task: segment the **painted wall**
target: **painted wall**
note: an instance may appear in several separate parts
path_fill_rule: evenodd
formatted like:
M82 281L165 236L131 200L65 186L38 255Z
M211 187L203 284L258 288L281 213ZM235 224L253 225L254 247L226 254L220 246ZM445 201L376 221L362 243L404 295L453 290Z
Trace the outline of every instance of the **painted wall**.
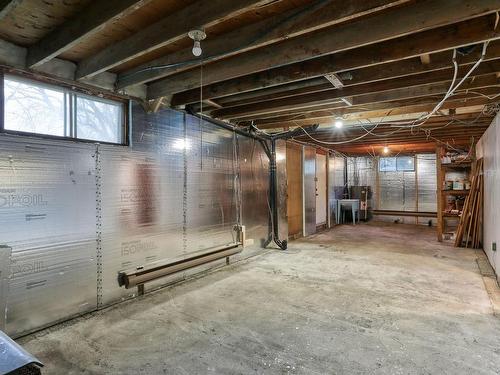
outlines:
M499 250L493 252L492 245L496 241L498 249L500 238L500 180L499 176L500 162L500 115L497 114L491 125L483 135L477 145L477 158L484 158L484 192L483 215L483 247L486 254L498 277L500 274L500 257Z

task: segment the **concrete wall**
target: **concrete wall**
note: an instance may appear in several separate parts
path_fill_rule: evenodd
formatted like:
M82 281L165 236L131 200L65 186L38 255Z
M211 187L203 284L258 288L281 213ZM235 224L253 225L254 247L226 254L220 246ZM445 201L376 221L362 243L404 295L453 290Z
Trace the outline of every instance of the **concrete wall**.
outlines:
M490 126L480 139L477 145L477 158L484 158L484 193L483 216L483 247L493 268L495 269L497 276L500 275L500 256L499 251L493 251L493 243L496 242L498 247L500 236L500 232L499 228L500 222L500 181L499 177L500 159L500 115L497 115Z

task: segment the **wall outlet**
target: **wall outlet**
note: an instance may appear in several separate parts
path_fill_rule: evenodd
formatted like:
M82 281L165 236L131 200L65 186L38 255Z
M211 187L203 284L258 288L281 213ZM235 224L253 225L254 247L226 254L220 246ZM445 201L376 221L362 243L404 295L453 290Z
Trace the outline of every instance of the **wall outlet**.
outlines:
M492 251L497 251L497 249L496 242L492 242Z

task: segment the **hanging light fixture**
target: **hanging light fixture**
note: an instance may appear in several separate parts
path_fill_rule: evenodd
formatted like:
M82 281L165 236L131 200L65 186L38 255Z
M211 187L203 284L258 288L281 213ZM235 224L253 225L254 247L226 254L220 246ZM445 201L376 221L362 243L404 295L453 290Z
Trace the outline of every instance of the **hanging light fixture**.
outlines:
M335 123L334 124L335 128L339 129L343 127L344 124L342 119L336 119Z
M193 44L192 52L194 56L198 57L202 55L202 51L201 44L200 42L206 38L206 34L204 31L200 30L192 30L188 32L188 36L194 41L194 46Z
M390 151L389 147L388 146L384 146L383 151L384 154L388 154Z

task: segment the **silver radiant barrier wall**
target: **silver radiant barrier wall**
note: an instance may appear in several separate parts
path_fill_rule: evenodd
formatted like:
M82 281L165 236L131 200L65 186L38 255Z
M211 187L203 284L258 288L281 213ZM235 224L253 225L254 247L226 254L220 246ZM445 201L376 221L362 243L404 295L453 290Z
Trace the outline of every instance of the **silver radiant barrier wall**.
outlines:
M10 270L11 248L4 245L0 245L0 330L5 330L6 313L7 303L8 290L9 286Z
M347 157L348 181L349 185L365 185L372 186L375 209L382 210L405 211L419 211L436 212L437 208L436 185L436 154L415 154L415 171L404 171L378 172L377 158L371 157ZM379 220L392 222L398 220L404 223L428 224L429 218L416 218L409 216L386 216L379 215L374 218Z
M303 146L303 219L304 237L316 233L316 180L315 182L316 174L316 152L315 148L307 146Z
M170 110L148 115L139 105L134 105L132 112L131 146L102 145L16 136L0 135L0 239L12 249L11 279L9 285L6 333L17 336L135 296L136 290L121 288L118 283L118 272L158 261L173 262L202 254L216 247L235 242L234 226L239 222L246 227L247 245L239 258L254 254L268 237L269 211L268 205L269 161L260 143L184 113ZM185 271L148 284L148 289L156 288L182 279L193 272ZM284 208L280 220L286 221ZM209 266L221 266L222 261ZM287 179L280 177L281 184ZM284 163L278 165L279 172Z

